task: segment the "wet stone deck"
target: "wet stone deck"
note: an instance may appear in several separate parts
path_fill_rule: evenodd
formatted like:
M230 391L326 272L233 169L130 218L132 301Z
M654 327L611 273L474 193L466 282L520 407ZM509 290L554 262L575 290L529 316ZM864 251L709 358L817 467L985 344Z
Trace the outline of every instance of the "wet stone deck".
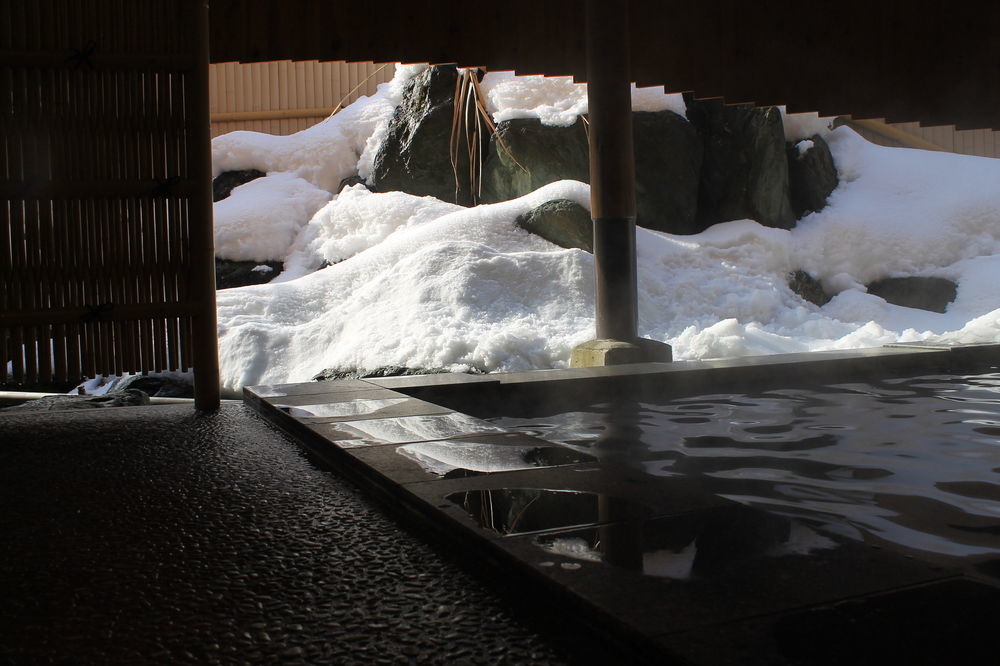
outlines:
M568 623L629 663L742 664L913 664L978 663L978 656L1000 651L994 620L1000 603L1000 568L997 562L957 568L844 538L813 549L815 534L802 524L710 494L682 476L651 476L608 455L589 456L524 434L503 431L492 424L403 393L428 387L461 401L464 395L496 388L497 377L431 376L252 387L245 390L246 403L289 433L339 473L353 479L428 538L446 544L473 566L486 570L509 591ZM611 378L621 372L604 368L591 374ZM886 358L899 358L900 350L885 350ZM556 382L575 373L562 371Z
M197 415L189 405L156 406L0 415L0 664L367 664L569 663L571 656L479 578L390 519L353 485L319 467L289 438L241 404L232 403L213 414Z

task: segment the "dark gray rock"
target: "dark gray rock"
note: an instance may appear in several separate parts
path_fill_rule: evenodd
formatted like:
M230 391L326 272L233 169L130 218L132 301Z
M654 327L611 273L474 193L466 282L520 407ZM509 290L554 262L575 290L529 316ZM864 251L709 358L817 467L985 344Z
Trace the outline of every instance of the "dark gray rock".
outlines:
M944 313L950 303L954 301L957 293L957 284L947 279L932 277L901 277L880 280L867 285L868 293L881 297L888 302L899 306L926 310L935 312Z
M129 390L139 390L152 397L194 398L194 388L192 383L165 376L145 375L131 375L121 379L115 384L112 392L117 393Z
M538 118L508 120L498 123L496 135L491 137L489 154L483 164L482 185L482 202L493 203L518 198L552 182L565 179L589 182L589 151L587 135L583 122L579 119L571 126L544 126ZM500 145L501 138L506 149Z
M788 275L788 285L791 289L795 293L805 300L819 306L823 306L831 300L830 296L826 294L819 280L802 270L796 270Z
M233 261L216 258L215 262L216 268L216 289L223 289L267 283L283 271L283 262L277 261L262 262L250 261ZM259 266L266 266L271 270L252 270Z
M401 191L420 196L433 196L444 201L467 205L472 203L468 158L466 152L460 150L457 168L453 170L450 151L457 77L455 66L433 66L407 82L402 101L397 107L389 124L386 137L378 148L374 162L371 182L376 192ZM489 144L481 138L481 146L485 148ZM464 146L465 134L459 138Z
M670 111L634 112L633 117L636 170L637 222L642 227L680 234L694 233L699 175L702 159L702 146L694 127L680 116ZM517 119L498 123L498 136L491 139L489 155L484 165L482 201L489 203L503 201L523 196L549 183L565 179L589 182L589 150L587 133L581 120L568 127L543 125L538 119ZM507 149L500 145L500 138Z
M372 190L373 188L369 187L366 180L356 175L342 179L338 187L338 193L346 187L357 185L364 185L367 189Z
M797 219L811 212L816 212L825 207L828 198L838 184L837 172L829 146L821 136L815 135L808 140L812 142L812 147L801 153L797 144L787 144L790 199L793 212Z
M112 407L144 406L149 404L149 396L144 392L137 389L125 389L127 390L110 392L103 395L54 395L27 401L21 404L0 409L5 412L34 412Z
M783 126L779 110L772 107L758 108L751 105L726 105L717 99L697 100L690 98L687 102L687 116L701 136L704 152L698 197L698 229L702 230L720 222L748 218L770 227L791 228L795 222L789 196L789 183Z
M515 220L516 225L549 241L564 248L578 248L593 253L593 223L589 211L575 202L567 199L559 199L543 203Z
M655 112L634 112L633 125L636 179L637 224L643 227L675 234L691 234L701 230L696 225L700 173L703 157L703 148L699 137L693 125L678 114L666 110Z
M217 202L230 196L232 190L236 187L266 175L265 173L255 169L248 169L223 172L213 180L213 202Z

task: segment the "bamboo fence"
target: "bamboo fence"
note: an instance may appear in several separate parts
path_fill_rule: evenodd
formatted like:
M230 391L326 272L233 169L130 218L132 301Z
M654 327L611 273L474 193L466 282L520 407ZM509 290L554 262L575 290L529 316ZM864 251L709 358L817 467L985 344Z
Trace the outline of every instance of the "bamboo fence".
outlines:
M957 130L954 125L949 125L925 127L916 122L898 123L888 123L878 120L867 120L855 121L848 119L844 122L868 140L877 144L892 147L900 147L942 151L975 156L995 158L1000 157L1000 132L988 129L966 130Z
M346 106L362 96L374 94L379 84L391 80L395 71L394 63L293 61L286 60L260 63L218 63L210 66L210 103L213 136L237 130L250 130L272 134L287 135L304 129L327 117L339 106Z
M205 218L207 140L207 85L200 69L207 71L207 26L193 31L205 18L204 6L190 0L90 0L68 3L57 0L6 0L6 29L0 31L0 89L5 91L0 124L0 384L69 381L100 374L191 369L198 326L210 325L214 336L214 284L203 286L204 240L212 222ZM210 305L211 322L195 321ZM205 131L195 129L203 117Z

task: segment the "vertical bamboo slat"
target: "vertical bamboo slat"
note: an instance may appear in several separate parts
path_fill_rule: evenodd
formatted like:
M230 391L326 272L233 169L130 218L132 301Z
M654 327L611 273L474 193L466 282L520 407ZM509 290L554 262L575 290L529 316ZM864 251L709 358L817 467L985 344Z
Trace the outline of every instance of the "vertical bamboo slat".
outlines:
M296 61L294 69L297 95L296 100L296 108L313 108L317 106L313 101L314 97L312 89L308 82L306 63Z
M328 91L329 97L325 98L324 102L330 101L335 107L341 99L349 90L349 64L343 62L341 66L331 69L329 73L330 75L328 79L330 87ZM337 100L333 101L334 96Z
M0 201L0 278L6 286L11 284L12 262L12 250L9 239L12 226L12 211L10 201ZM10 332L6 329L0 327L0 382L8 382L8 366L6 361L12 354ZM1 289L0 294L0 311L7 311L12 309L9 289ZM9 166L5 163L0 165L0 174L5 178L9 178ZM8 142L7 137L1 137L0 142L0 148L6 151ZM9 39L8 36L0 34L0 39Z
M36 290L37 286L37 271L33 265L32 258L37 239L37 202L31 201L28 206L25 217L24 246L22 258L22 265L27 279L22 283L22 289L26 298L25 306L30 309L34 309L38 307ZM36 327L32 326L26 326L23 331L25 350L25 361L28 382L39 382L38 367L38 343Z
M177 204L178 200L171 191L164 198L164 220L166 224L166 257L168 269L166 273L166 301L177 302L181 299L179 284L183 279L181 272L181 232L184 221L182 212ZM174 88L174 74L166 74L160 78L161 88L164 103L161 107L161 112L165 112L164 145L164 178L168 183L181 178L181 173L176 136L169 124L169 119L175 116L181 109L175 108L175 100L179 97ZM180 342L176 333L177 327L176 319L169 319L168 323L167 350L167 368L180 368Z
M56 277L51 272L42 270L43 262L42 255L46 252L51 253L53 259L58 260L58 249L52 229L51 207L48 201L39 205L39 225L40 253L36 260L39 267L39 292L40 308L51 308L53 304L52 291ZM39 380L46 383L51 382L53 377L53 372L58 354L52 338L51 325L46 324L39 327L38 331L40 350ZM50 347L46 354L45 346Z
M264 87L262 80L262 67L259 65L250 69L251 78L250 83L250 107L252 111L262 111L264 107L263 103Z
M239 98L236 91L237 73L237 63L226 63L224 72L226 85L224 92L226 100L225 111L231 111L237 109L237 101Z
M266 62L266 83L264 87L267 94L262 104L262 108L283 110L288 108L288 98L289 90L287 85L289 61ZM276 126L279 133L287 128L287 121L280 120L269 122L269 131Z
M345 94L348 94L348 99L345 101L345 105L353 102L357 95L356 89L362 80L361 72L363 67L360 63L350 63L350 80L348 88Z
M314 95L312 103L313 107L318 107L325 106L326 101L331 95L329 91L330 81L330 77L324 74L324 67L318 65L309 67L312 74Z

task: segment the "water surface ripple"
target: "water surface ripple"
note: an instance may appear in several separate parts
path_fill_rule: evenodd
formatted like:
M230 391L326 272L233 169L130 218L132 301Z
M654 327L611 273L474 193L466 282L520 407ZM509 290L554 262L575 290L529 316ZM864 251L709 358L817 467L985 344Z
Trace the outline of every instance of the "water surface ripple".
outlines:
M1000 373L971 376L935 376L768 391L749 394L710 394L658 402L624 400L594 404L582 411L528 418L506 416L491 420L498 425L528 432L607 460L638 467L654 477L684 476L698 479L710 492L799 519L821 530L876 542L882 540L921 551L961 557L1000 554Z

